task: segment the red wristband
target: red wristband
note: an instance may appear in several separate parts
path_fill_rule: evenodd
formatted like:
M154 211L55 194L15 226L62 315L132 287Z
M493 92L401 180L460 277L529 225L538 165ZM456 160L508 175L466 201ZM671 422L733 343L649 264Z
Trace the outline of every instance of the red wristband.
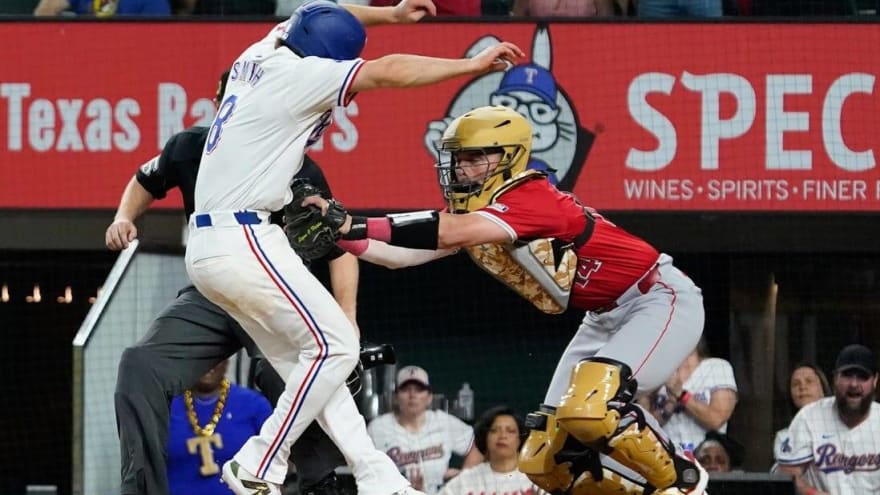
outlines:
M691 393L686 390L684 390L681 394L678 401L681 406L684 407L691 398L692 397Z
M389 242L391 239L391 220L387 217L371 217L367 219L367 233L368 237L374 239L385 242Z
M811 487L806 490L805 495L814 495L818 493L818 489L814 487Z

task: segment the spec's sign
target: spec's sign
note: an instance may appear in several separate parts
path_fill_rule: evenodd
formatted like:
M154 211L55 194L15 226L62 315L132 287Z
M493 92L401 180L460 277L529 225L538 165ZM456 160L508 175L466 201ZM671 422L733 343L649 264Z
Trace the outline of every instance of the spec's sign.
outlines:
M626 24L431 23L419 25L382 27L371 30L365 59L399 51L442 57L467 57L499 39L516 42L528 56L503 73L454 80L426 88L369 92L358 95L348 107L334 109L333 122L310 152L327 174L335 194L351 208L400 209L434 207L442 205L434 164L438 158L433 145L454 117L478 105L511 105L530 120L535 130L529 167L545 170L561 188L574 191L586 204L608 210L880 211L880 176L876 163L880 137L880 112L875 87L880 64L880 30L868 24ZM214 112L212 99L219 74L251 43L266 35L274 25L247 23L41 23L0 24L0 42L9 47L0 81L0 208L114 208L124 185L137 168L151 160L170 136L190 125L210 125ZM179 207L180 199L174 196L158 206Z

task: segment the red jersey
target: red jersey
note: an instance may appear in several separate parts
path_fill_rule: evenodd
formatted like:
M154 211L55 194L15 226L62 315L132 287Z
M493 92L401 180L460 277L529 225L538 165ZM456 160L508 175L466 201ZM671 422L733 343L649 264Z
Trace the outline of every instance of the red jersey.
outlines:
M568 307L589 310L609 306L651 269L659 258L659 252L645 241L629 233L597 214L593 214L596 223L589 240L576 251L578 259L577 273ZM526 181L499 196L495 202L474 212L488 217L507 230L513 240L529 241L540 238L554 238L570 242L585 231L588 220L583 208L572 195L559 191L545 179Z

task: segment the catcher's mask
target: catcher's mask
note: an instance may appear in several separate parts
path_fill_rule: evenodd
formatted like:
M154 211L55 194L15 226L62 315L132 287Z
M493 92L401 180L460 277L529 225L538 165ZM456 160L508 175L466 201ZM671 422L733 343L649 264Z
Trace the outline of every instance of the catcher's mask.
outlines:
M501 106L485 106L470 111L453 120L444 133L437 147L439 158L436 168L442 192L451 213L473 211L487 205L494 191L516 174L526 170L532 143L532 130L527 120L515 110ZM491 155L501 153L496 165ZM461 164L467 165L471 170L466 172ZM483 166L485 171L479 174Z

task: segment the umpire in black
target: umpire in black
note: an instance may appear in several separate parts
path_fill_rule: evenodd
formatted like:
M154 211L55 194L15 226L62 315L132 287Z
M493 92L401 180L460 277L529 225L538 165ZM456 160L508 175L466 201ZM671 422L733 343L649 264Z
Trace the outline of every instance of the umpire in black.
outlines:
M170 399L194 385L202 375L243 347L256 359L255 383L274 405L284 387L284 381L261 356L252 340L233 318L209 301L192 286L187 286L157 317L142 340L124 351L119 364L115 396L115 407L121 451L121 495L169 495L165 453L168 436ZM113 222L107 229L105 239L108 249L123 250L138 235L134 222L154 200L164 198L168 190L177 187L181 191L187 220L194 210L194 188L203 148L209 128L196 126L174 135L165 145L160 155L140 167L125 189ZM344 458L317 423L312 423L292 448L291 458L297 469L302 494L338 494L334 469L345 464ZM325 257L329 263L334 296L354 323L359 261L338 248ZM329 198L333 195L318 165L307 156L297 178L309 180ZM229 71L221 76L215 100L218 105L222 100Z

